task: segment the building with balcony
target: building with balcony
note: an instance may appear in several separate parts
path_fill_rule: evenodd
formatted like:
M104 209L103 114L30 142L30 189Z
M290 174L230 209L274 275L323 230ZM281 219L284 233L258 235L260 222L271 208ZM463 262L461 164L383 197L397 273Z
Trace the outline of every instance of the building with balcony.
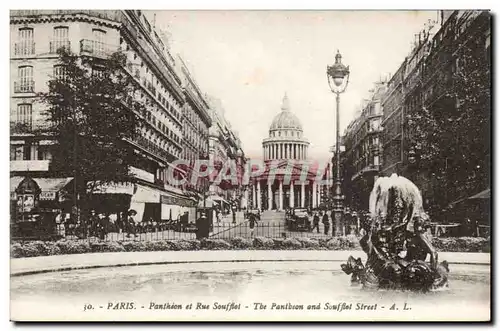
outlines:
M458 89L457 73L472 77L476 74L477 68L469 64L464 50L471 50L474 61L480 63L489 71L490 63L490 37L491 26L489 13L481 11L439 11L439 19L428 22L420 33L415 35L412 49L388 83L387 91L382 101L383 115L383 148L382 175L397 173L411 179L421 189L424 200L424 207L433 208L438 200L442 203L450 202L475 192L466 192L464 188L470 187L466 178L470 175L460 172L453 175L452 156L443 158L441 169L428 169L419 165L420 153L429 153L419 149L409 118L418 110L426 108L433 114L453 114L460 106L460 100L466 98ZM475 189L478 193L488 185L490 160L489 143L489 123L485 123L484 140L478 147L484 151L484 159L478 160L478 166L484 170L482 179L476 178L478 184ZM447 172L447 176L456 176L453 187L443 188L436 184L436 178L443 175L441 171ZM490 101L486 97L478 111L490 112ZM484 89L490 89L489 83L485 83ZM475 177L478 172L470 176Z
M191 174L200 169L193 169L197 160L209 160L209 129L213 123L209 113L209 106L204 95L196 82L194 77L190 72L186 64L182 58L178 55L178 61L182 80L182 84L186 102L182 109L183 114L182 118L183 148L182 159L188 163L188 167L186 171ZM204 194L209 187L208 179L204 175L195 186L190 182L185 184L185 189L193 193Z
M230 123L225 117L225 110L220 99L206 95L209 106L209 113L212 120L212 125L209 130L209 159L217 171L222 170L232 162L236 164L236 170L239 175L243 173L246 162L246 158L244 153L242 144L238 135L238 132L233 129ZM227 205L234 201L240 208L245 208L248 200L246 197L246 189L242 187L241 176L238 176L238 183L232 182L228 180L224 180L219 183L211 183L209 190L211 195L215 196L215 199L220 199Z
M47 91L47 81L60 72L57 50L63 47L78 55L104 58L116 51L122 51L127 57L125 72L135 79L139 91L134 97L147 106L147 111L141 115L140 136L129 143L137 155L130 170L138 177L133 190L122 189L128 196L122 204L111 199L108 205L104 199L115 191L110 187L101 189L104 193L96 209L120 208L120 212L133 207L138 213L138 217L164 219L178 214L180 206L194 206L194 201L178 188L172 187L167 183L167 170L171 162L184 156L183 143L183 126L186 95L176 62L169 52L168 41L154 27L140 10L11 10L10 15L10 36L12 43L10 54L11 84L11 107L10 112L11 130L10 155L12 176L51 177L50 159L51 134L43 132L48 123L43 111L45 106L36 99L36 92ZM207 120L199 130L207 133ZM208 150L207 146L200 143L199 147Z
M345 204L356 210L368 210L369 195L379 174L381 164L382 144L381 140L382 130L381 124L382 116L381 100L387 89L387 81L382 81L375 83L374 89L370 90L371 94L369 98L364 100L360 111L357 116L347 127L342 138L345 149L341 156L343 180L343 190L345 197Z

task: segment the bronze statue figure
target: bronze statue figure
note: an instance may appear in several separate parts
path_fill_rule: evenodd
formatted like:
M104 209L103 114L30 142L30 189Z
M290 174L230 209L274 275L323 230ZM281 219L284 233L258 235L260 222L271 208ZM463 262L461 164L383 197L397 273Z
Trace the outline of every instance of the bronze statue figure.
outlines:
M422 197L420 192L413 182L404 177L394 174L389 177L381 177L377 179L370 196L370 219L362 225L366 234L360 241L360 245L368 257L364 266L360 258L356 259L351 256L346 263L341 265L342 270L351 277L351 282L355 284L360 283L365 288L375 289L380 288L426 291L448 286L447 277L449 270L447 261L438 264L438 255L432 244L427 232L427 226L428 217L423 208ZM429 253L431 262L425 261Z

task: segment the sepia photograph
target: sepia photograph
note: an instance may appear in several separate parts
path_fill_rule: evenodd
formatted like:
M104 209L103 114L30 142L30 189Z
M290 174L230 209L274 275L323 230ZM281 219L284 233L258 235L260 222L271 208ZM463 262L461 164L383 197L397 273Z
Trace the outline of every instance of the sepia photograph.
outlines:
M132 322L492 322L491 258L492 11L485 10L270 10L9 9L10 196L10 321L15 322L123 321Z

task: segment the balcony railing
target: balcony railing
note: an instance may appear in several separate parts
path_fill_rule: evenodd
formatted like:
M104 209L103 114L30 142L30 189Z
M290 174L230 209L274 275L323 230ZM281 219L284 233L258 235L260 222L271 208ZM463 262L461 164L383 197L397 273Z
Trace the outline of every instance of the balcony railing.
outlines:
M106 44L100 41L85 39L80 40L80 52L83 54L89 54L93 56L105 58L109 56L114 52L118 50L117 46Z
M22 81L20 81L14 82L14 92L17 93L34 93L35 84L33 80L27 80L29 81L24 80Z
M17 56L25 56L34 55L35 53L35 42L29 41L21 41L23 42L19 42L15 43L14 51L14 55Z
M52 54L58 53L57 52L58 50L62 48L68 50L68 52L71 48L70 41L68 40L55 40L50 42L49 52Z
M153 143L144 137L142 136L137 136L131 141L136 144L140 146L152 154L157 156L164 160L169 162L172 161L173 157L172 155L157 145Z
M45 133L49 133L51 129L51 123L47 120L34 120L27 122L10 121L10 131L11 135L14 134L22 134Z

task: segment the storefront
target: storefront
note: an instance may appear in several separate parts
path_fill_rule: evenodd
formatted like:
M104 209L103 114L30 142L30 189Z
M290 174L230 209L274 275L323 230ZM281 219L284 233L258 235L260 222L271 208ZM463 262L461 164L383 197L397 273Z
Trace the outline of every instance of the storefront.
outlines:
M65 207L72 191L72 186L69 185L73 178L69 177L65 178L41 178L19 177L15 176L10 178L11 204L11 221L13 233L12 237L38 237L55 234L55 217L61 212L65 212Z

